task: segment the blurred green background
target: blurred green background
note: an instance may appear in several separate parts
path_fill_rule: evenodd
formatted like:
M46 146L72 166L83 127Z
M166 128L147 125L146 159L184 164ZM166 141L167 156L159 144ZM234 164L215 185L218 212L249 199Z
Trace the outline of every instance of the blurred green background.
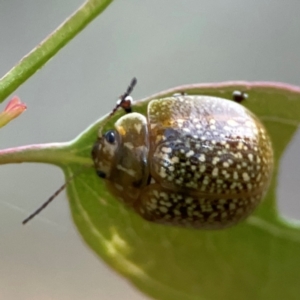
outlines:
M119 0L110 5L107 10L16 92L28 106L26 113L1 130L0 147L4 148L35 143L68 141L73 138L99 117L111 110L118 96L122 94L133 76L138 77L138 84L132 96L138 99L159 91L181 84L238 80L261 81L278 81L300 85L300 2L275 0L248 1L244 0L189 0L185 1L175 0ZM148 299L102 263L83 243L72 223L65 195L60 196L46 211L26 227L21 227L21 221L42 202L48 198L64 181L62 171L52 166L33 164L0 166L1 189L0 194L0 299L44 300L119 299L141 300ZM0 0L0 74L4 75L21 57L27 53L52 31L84 1L77 0L68 1L50 0ZM299 155L300 137L298 133L284 156L278 191L280 211L286 216L300 219L299 193L300 163Z

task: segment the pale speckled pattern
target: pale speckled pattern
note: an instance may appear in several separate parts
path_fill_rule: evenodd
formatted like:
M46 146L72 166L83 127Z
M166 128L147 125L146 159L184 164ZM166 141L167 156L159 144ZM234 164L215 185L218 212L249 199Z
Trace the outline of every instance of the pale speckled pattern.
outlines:
M115 184L110 184L112 192L120 197L137 211L143 218L155 222L180 226L211 229L228 227L247 217L260 202L266 192L272 174L273 160L272 145L264 127L258 119L249 111L241 105L231 101L219 98L204 96L177 96L150 101L148 108L148 151L147 169L141 173L147 176L138 186L126 186L121 182L132 182L121 178L131 176L129 172L119 164L118 175L109 180ZM130 122L130 113L126 117L129 128L136 128L134 121ZM122 138L126 137L123 127L119 134ZM102 158L98 153L97 166ZM133 150L129 152L132 157ZM123 162L127 161L124 156Z

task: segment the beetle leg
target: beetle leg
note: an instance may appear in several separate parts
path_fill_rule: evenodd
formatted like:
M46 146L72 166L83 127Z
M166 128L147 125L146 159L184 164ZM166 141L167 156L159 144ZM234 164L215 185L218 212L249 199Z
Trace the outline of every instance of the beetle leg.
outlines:
M242 91L239 91L237 90L232 93L232 97L233 101L238 102L236 103L240 103L242 102L246 99L248 98L248 94Z
M175 93L171 96L176 97L183 96L187 96L187 93L183 91L181 92Z

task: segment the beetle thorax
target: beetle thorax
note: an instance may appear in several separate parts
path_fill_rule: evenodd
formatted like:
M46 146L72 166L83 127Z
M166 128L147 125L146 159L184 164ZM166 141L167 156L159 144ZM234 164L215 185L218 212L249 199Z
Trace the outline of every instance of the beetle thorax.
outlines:
M148 130L146 117L137 113L131 113L120 118L115 124L115 130L109 131L99 137L94 146L93 157L98 175L105 178L109 184L113 193L118 196L122 197L124 201L130 203L139 197L140 187L146 186L149 177L148 158ZM114 133L114 139L106 135Z

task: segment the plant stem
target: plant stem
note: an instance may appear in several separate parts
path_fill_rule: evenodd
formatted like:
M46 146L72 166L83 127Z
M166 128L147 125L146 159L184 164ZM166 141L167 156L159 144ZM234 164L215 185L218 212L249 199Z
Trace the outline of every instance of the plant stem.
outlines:
M0 79L0 102L1 102L14 91L40 68L84 28L99 14L114 0L87 0L81 7L64 22L51 34L27 55L5 75Z
M83 165L92 165L92 160L89 158L76 155L76 153L72 152L69 147L69 143L49 143L47 144L37 144L19 147L0 150L0 164L18 163L29 162L47 163L61 166L73 163Z

